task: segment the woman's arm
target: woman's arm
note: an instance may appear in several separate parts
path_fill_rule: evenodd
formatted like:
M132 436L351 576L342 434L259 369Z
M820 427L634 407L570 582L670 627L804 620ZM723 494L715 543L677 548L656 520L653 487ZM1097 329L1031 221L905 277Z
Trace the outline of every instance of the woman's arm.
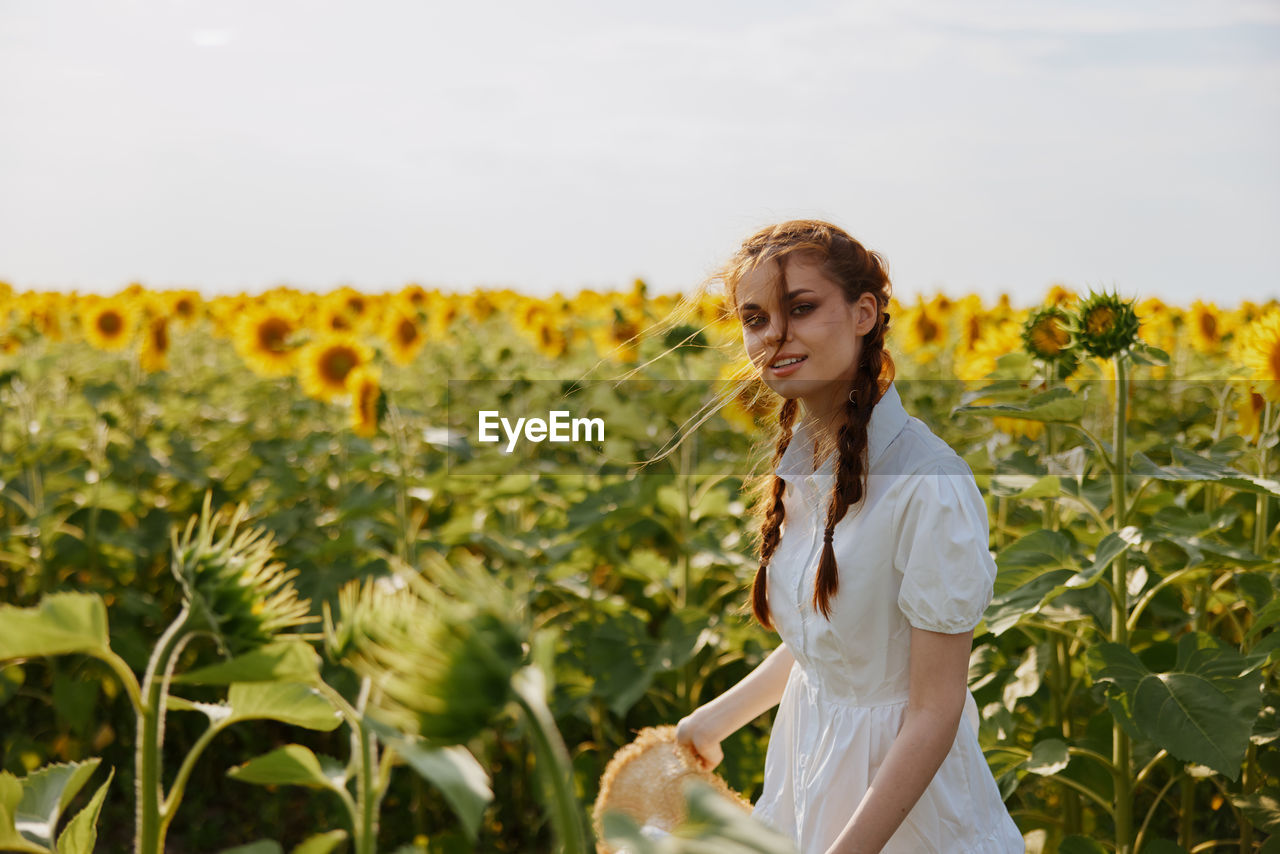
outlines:
M965 701L969 660L972 644L972 631L956 634L943 634L912 627L910 635L909 700L903 724L883 763L847 825L829 849L827 854L875 854L883 848L924 792L955 741Z
M783 643L735 686L714 700L700 707L677 724L677 741L691 748L707 768L714 768L723 758L720 741L779 703L795 658Z

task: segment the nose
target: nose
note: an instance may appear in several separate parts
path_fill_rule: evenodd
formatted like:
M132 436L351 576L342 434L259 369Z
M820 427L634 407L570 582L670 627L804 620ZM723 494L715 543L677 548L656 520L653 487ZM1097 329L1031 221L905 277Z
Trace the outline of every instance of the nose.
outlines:
M782 319L772 319L771 317L765 330L764 337L765 344L776 345L782 342L784 338L784 327Z

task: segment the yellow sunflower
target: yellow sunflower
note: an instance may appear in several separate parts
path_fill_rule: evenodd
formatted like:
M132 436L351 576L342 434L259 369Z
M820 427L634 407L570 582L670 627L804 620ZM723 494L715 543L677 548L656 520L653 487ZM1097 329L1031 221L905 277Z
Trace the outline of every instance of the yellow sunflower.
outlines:
M1009 321L998 325L988 324L983 336L967 349L957 351L953 369L956 378L969 383L981 381L996 370L997 358L1018 350L1021 336L1021 326L1015 322Z
M947 339L947 330L944 318L932 310L921 298L917 298L917 304L906 310L902 327L905 339L903 348L922 364L934 359Z
M408 284L396 294L400 301L411 307L416 311L425 313L430 301L430 293L419 284Z
M959 339L956 345L960 353L968 353L978 348L984 338L984 333L989 331L988 325L994 326L997 321L985 309L979 296L970 293L954 304L958 318L957 324Z
M428 315L428 322L430 337L437 340L446 338L454 321L460 313L459 298L453 295L434 292L429 304Z
M294 369L294 360L298 349L292 340L299 327L296 317L284 307L273 302L264 302L256 305L244 314L237 325L234 343L236 351L253 372L261 377L268 378L288 376Z
M212 334L214 338L230 339L234 338L244 311L233 303L234 297L216 297L206 305L206 313L210 321Z
M600 309L605 303L605 298L603 294L591 288L584 288L576 294L572 301L573 305L574 311L578 313L589 314L594 313Z
M230 297L223 298L220 321L215 324L215 334L228 338L232 338L238 333L240 323L245 316L256 311L265 304L277 305L274 301L260 297L255 297L244 294L238 294Z
M1140 302L1136 307L1141 324L1139 332L1140 339L1167 352L1171 352L1176 325L1180 322L1179 309L1164 302L1157 297L1150 297Z
M613 318L593 330L592 338L599 356L619 362L628 363L636 361L639 356L639 341L640 329L637 322L623 313L621 309L614 307Z
M727 401L720 411L720 415L731 426L745 433L754 435L759 429L759 421L767 418L776 412L778 400L763 383L755 366L749 360L741 360L736 363L728 363L720 370L716 385L718 398Z
M351 422L353 431L358 435L368 438L376 434L379 422L379 404L382 394L380 383L380 372L374 367L365 365L351 369L347 376L346 386L351 396Z
M1270 301L1267 305L1260 305L1250 300L1244 300L1234 312L1236 325L1241 326L1247 325L1263 315L1272 307L1274 307L1274 300Z
M643 317L646 309L648 286L642 279L636 278L630 291L623 296L623 310L630 315Z
M1266 400L1261 393L1251 390L1245 390L1236 403L1236 408L1240 433L1245 439L1251 442L1257 442L1261 435L1263 425L1262 422L1266 407Z
M95 348L103 351L112 352L123 350L129 345L137 323L137 309L134 301L118 297L110 298L91 298L82 305L81 314L81 326L85 339Z
M170 347L170 340L168 328L168 318L164 316L159 316L151 319L147 324L139 354L141 367L144 371L151 372L167 370L169 366L168 355Z
M676 294L660 294L650 298L650 306L654 315L660 317L664 317L679 308L681 303L681 297Z
M481 323L488 319L496 310L496 306L490 294L484 291L477 291L465 298L466 309L473 319Z
M996 320L1003 321L1018 319L1023 319L1024 312L1013 307L1009 293L1005 292L1000 292L996 305L989 311L989 316Z
M28 325L43 337L56 342L64 337L64 321L73 314L73 306L69 298L57 292L28 292L20 295L9 303L15 312L14 326ZM0 304L0 320L5 315L4 306Z
M1219 354L1222 350L1223 338L1227 331L1225 318L1214 303L1206 303L1197 299L1192 305L1189 314L1189 333L1192 346L1198 352L1209 355Z
M565 334L561 327L549 317L544 316L532 330L535 345L540 352L549 359L557 359L563 356L569 348L570 340Z
M315 304L313 327L323 333L347 333L354 332L356 328L356 321L348 312L343 302L331 299L324 299Z
M315 325L326 332L357 332L375 327L380 305L379 300L371 295L364 294L350 287L344 286L320 298L316 306L319 320Z
M308 344L298 358L299 362L300 379L307 394L319 400L332 401L347 392L347 378L352 371L371 363L373 355L372 349L352 335L328 334L319 337Z
M741 340L742 331L737 317L729 308L726 300L722 295L706 293L690 308L690 323L696 325L708 338L713 346L720 346Z
M1043 301L1044 305L1052 305L1061 308L1069 306L1078 301L1078 297L1076 293L1064 285L1059 283L1055 283L1049 288Z
M540 324L547 314L547 308L540 300L529 298L517 303L511 317L512 324L518 329L527 333L531 332Z
M1238 347L1238 357L1241 363L1251 371L1256 382L1255 389L1261 392L1269 400L1280 401L1280 310L1273 310L1252 323L1242 331Z
M1044 422L1003 417L995 417L992 421L994 428L1015 437L1024 436L1033 441L1038 440L1044 431Z
M190 328L198 321L203 311L203 302L200 296L196 291L188 290L180 290L165 294L168 303L167 312L178 324L185 328Z
M567 352L573 332L569 322L570 314L567 302L559 295L547 301L525 298L513 304L511 319L512 325L522 332L539 351L549 359L558 359ZM567 335L564 329L570 329Z
M404 366L412 363L425 344L426 336L415 316L402 309L393 309L388 314L382 330L382 336L388 343L392 360L398 365Z

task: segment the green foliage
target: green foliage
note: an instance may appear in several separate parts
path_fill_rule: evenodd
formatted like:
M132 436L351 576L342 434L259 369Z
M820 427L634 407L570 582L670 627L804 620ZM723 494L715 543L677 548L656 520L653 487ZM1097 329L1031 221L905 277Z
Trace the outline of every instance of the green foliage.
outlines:
M114 775L114 769L108 774L108 778L98 789L88 803L68 824L58 838L56 848L58 854L91 854L95 849L97 838L97 823L106 794Z
M44 598L36 608L29 609L0 605L0 618L6 629L0 636L0 659L18 659L72 653L107 655L109 644L106 608L100 598L91 594L59 593Z
M302 745L290 744L231 769L227 772L229 777L245 782L266 785L298 785L337 790L345 785L345 766L337 760L329 757L319 758L308 748Z
M225 685L235 682L310 681L319 677L320 659L313 647L302 641L283 640L261 646L226 660L190 671L177 674L173 681L179 684Z
M473 838L479 833L484 810L494 798L486 771L469 751L459 746L429 747L417 739L375 725L375 729L394 753L414 770L419 776L428 781L445 797L468 835Z
M1135 738L1146 738L1180 759L1209 767L1233 780L1239 777L1254 726L1262 705L1262 674L1258 667L1266 656L1246 658L1234 649L1217 646L1211 637L1186 634L1177 643L1177 659L1173 669L1155 674L1128 647L1111 643L1098 644L1087 652L1090 673L1096 683L1106 686L1108 703L1115 716Z
M113 774L100 786L87 804L67 825L61 834L57 833L58 824L64 812L98 766L98 758L83 762L47 765L20 779L6 772L0 772L0 849L9 851L48 852L55 854L92 854L96 841L98 816Z
M395 582L397 567L425 567L434 553L455 567L471 559L508 591L508 607L486 625L480 607L455 618L473 632L435 638L447 662L499 649L468 714L489 724L447 730L465 744L437 750L410 733L436 723L429 708L398 732L379 723L394 704L343 662L358 645L355 631L318 656L311 636L260 643L251 623L221 624L230 660L207 637L173 638L152 682L164 708L202 713L168 715L155 777L186 798L168 837L175 850L205 850L266 836L291 844L325 830L325 843L441 851L548 851L556 835L527 714L512 706L506 679L534 661L546 679L542 700L567 749L566 783L578 803L590 803L606 760L642 726L672 722L749 673L775 643L742 613L754 561L745 485L767 455L742 429L714 416L668 456L655 459L701 407L722 360L692 340L656 366L679 376L625 386L576 382L595 366L594 355L546 360L497 317L461 324L407 368L386 366L382 431L371 439L351 435L338 408L305 398L292 378L259 381L244 374L226 342L193 332L167 372L145 375L126 359L47 341L6 363L0 390L0 564L0 660L0 708L0 747L9 772L101 753L106 765L128 765L138 709L151 654L188 599L174 577L169 535L210 505L248 505L314 617L329 611L349 629L339 591ZM1117 802L1129 804L1129 838L1140 852L1189 851L1208 840L1274 833L1280 769L1274 759L1279 598L1276 594L1274 415L1259 439L1232 435L1239 387L1180 378L1221 375L1208 359L1131 342L1125 351L1124 447L1116 442L1114 369L1073 353L1074 373L1014 353L979 390L948 381L919 382L908 357L899 361L903 402L971 462L991 503L992 545L999 567L995 598L977 635L970 675L989 761L1020 827L1044 834L1046 851L1087 851L1118 834ZM545 412L569 397L609 416L606 447L581 453L545 444L516 465L471 443L467 392L512 412ZM725 777L750 797L760 791L768 714L726 742ZM100 790L104 849L123 849L135 808L126 786ZM249 799L236 791L284 749L318 789L304 781ZM255 617L238 590L215 585L205 598L243 617ZM218 745L234 753L185 762L197 744L201 754L234 716L242 725ZM429 681L466 692L479 675L444 668ZM217 811L238 834L224 838L189 817ZM0 807L11 817L23 795L0 776ZM678 342L674 337L641 350L643 360ZM1127 758L1115 755L1116 726L1129 741ZM450 376L489 385L456 389ZM77 690L98 704L84 715ZM1035 439L1018 427L1044 427Z

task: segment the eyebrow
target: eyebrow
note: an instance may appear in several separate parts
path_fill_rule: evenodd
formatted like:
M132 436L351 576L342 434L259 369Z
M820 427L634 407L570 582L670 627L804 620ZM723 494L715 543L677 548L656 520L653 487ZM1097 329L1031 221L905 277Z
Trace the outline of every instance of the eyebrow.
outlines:
M798 289L787 293L786 298L788 302L792 302L798 297L803 294L815 293L809 289ZM747 303L740 307L739 312L760 310L760 306L753 303Z

